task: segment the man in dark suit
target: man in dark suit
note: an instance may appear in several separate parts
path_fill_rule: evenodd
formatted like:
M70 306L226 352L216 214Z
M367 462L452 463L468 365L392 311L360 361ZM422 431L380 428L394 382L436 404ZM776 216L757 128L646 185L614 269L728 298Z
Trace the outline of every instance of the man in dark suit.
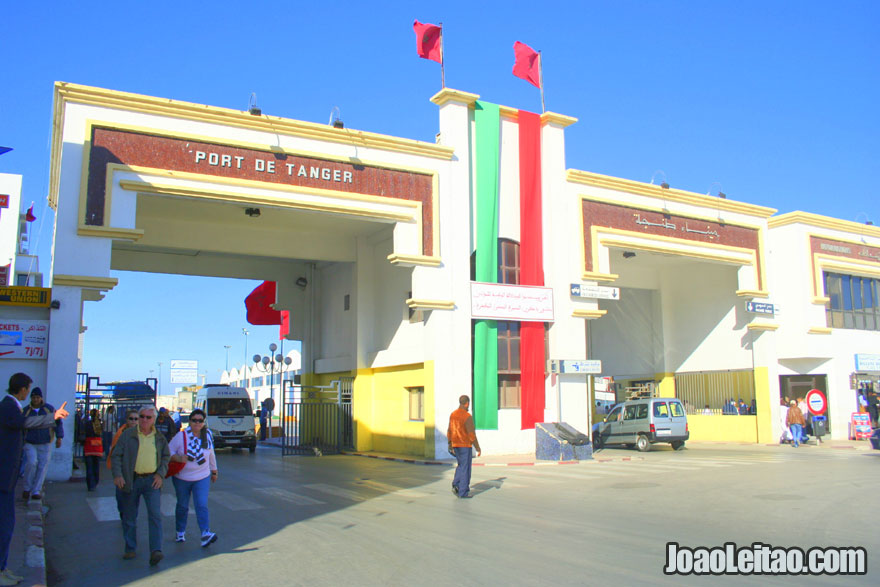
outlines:
M26 417L23 412L23 406L21 402L25 401L30 390L32 379L24 373L16 373L10 377L7 394L0 402L0 586L15 585L23 579L7 569L9 549L15 521L14 493L20 470L20 464L25 430L31 428L48 428L55 425L55 420L67 417L66 402L55 412L42 415Z

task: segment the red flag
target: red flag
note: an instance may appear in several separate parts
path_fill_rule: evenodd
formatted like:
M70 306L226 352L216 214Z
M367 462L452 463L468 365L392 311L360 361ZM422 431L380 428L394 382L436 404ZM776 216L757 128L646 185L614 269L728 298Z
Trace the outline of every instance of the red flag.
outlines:
M283 339L289 334L290 330L290 312L282 309L281 314L281 320L279 332L279 340Z
M26 221L29 222L36 220L36 216L33 214L33 210L34 206L33 203L27 211L26 216Z
M515 63L513 67L513 75L531 83L536 87L541 88L540 70L540 54L527 45L518 41L514 43Z
M273 281L264 281L261 285L257 286L245 299L245 303L247 311L247 322L254 325L281 325L281 312L272 309L270 305L275 303L276 295L276 283Z
M413 27L416 37L417 53L422 58L432 60L442 64L442 30L440 26L426 23L424 25L415 19Z

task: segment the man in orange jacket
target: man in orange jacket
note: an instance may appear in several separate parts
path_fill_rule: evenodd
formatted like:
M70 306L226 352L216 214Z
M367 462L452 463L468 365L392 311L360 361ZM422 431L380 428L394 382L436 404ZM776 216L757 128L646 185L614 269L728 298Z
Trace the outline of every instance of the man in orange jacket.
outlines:
M457 458L457 464L452 485L453 494L460 498L469 498L472 457L472 447L476 449L476 457L481 456L481 449L475 431L474 420L468 412L470 400L466 394L459 397L459 408L451 413L447 433L449 452Z

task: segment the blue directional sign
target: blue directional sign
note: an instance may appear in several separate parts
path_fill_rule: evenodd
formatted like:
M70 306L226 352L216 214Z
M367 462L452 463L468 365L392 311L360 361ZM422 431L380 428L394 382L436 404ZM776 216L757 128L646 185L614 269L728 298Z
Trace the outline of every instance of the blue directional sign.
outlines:
M749 301L745 303L747 312L760 314L775 315L775 310L774 305L771 303Z

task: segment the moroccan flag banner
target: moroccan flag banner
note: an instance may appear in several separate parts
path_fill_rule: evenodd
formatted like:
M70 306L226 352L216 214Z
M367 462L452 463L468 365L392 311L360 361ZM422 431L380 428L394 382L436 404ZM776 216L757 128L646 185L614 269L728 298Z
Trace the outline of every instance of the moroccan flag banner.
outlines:
M258 325L281 325L281 312L272 309L270 305L275 303L276 297L276 282L272 281L264 281L261 285L257 286L245 299L245 304L247 311L246 318L249 324Z
M475 103L476 182L476 282L496 283L498 267L500 118L500 107L496 104L479 101ZM498 426L498 344L497 325L494 320L477 320L474 327L474 358L473 373L474 377L473 408L476 428L496 430Z
M416 19L413 26L416 37L416 46L419 57L437 62L442 64L442 30L440 26L426 23L421 23Z
M26 221L28 222L32 222L36 220L37 219L33 212L34 207L33 203L29 208L26 213Z
M518 114L519 138L520 204L520 285L544 286L542 232L541 146L541 126L540 115L520 110ZM522 322L520 330L521 402L521 429L533 429L536 423L544 421L545 397L545 328L543 322Z
M518 41L514 43L515 63L513 67L513 75L529 82L535 86L541 89L540 60L540 54L524 43Z
M290 333L290 312L286 310L281 310L281 319L279 331L279 339L282 340Z

